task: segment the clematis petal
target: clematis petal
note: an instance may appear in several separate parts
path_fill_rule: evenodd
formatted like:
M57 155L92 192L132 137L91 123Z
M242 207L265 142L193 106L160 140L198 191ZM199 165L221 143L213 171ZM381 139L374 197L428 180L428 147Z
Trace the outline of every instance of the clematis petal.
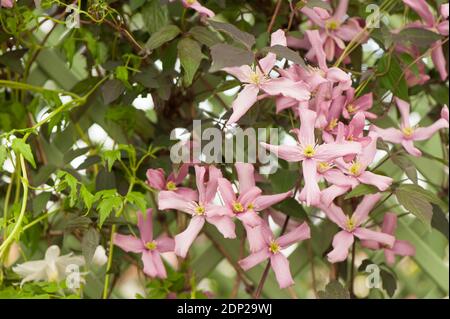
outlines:
M157 250L162 253L174 251L175 247L175 243L174 239L169 237L165 235L163 235L156 239L157 246Z
M397 97L394 98L394 99L399 110L401 115L401 121L402 127L410 127L409 116L410 118L410 107L409 103Z
M143 212L139 212L137 213L138 221L138 227L140 232L141 238L144 243L149 242L153 240L153 234L152 215L152 208L148 209L145 217L142 213Z
M334 12L333 19L339 22L342 22L344 19L348 8L348 4L349 0L343 0L339 1L338 5L335 10Z
M243 86L244 87L232 104L233 112L228 121L227 124L232 124L237 122L249 109L257 100L257 97L259 90L258 86L252 84L248 84Z
M178 187L174 192L179 195L185 199L189 201L197 201L198 199L198 192L195 190L185 187Z
M214 12L207 8L203 6L197 1L190 3L188 1L184 0L182 0L183 3L186 7L191 8L195 10L201 14L210 18L215 16Z
M354 229L353 233L355 236L362 240L372 240L378 242L383 245L388 245L386 246L391 247L394 245L395 239L396 238L391 235L380 232L375 231L365 228L359 228L361 227Z
M428 5L425 0L403 0L403 2L417 13L424 21L431 28L434 24L434 17Z
M316 161L309 159L305 159L302 164L303 166L303 174L305 183L304 188L305 189L306 203L308 206L312 205L316 205L320 203L320 199L321 195L320 190L318 183L316 169Z
M243 163L239 162L234 164L237 172L239 184L239 190L242 194L246 192L250 189L255 186L254 168L252 164L248 163Z
M163 262L159 253L160 252L154 251L151 252L153 259L153 263L156 269L157 274L156 277L163 279L167 278L167 273Z
M228 67L221 69L224 71L230 74L235 77L240 81L243 83L250 83L250 77L253 71L252 70L250 66L246 65L241 65L243 66L235 67Z
M392 250L396 255L405 256L411 256L415 255L416 251L414 246L409 243L408 241L400 240L396 240L393 247L392 246Z
M301 111L299 115L300 117L301 124L300 128L298 132L298 138L300 143L303 147L310 146L315 146L315 141L314 128L317 116L315 111L310 110L306 109Z
M328 262L333 263L340 262L346 260L349 252L349 249L352 245L354 241L354 238L352 234L344 230L339 232L334 236L332 244L333 250L327 254Z
M297 162L303 160L304 156L303 153L298 146L284 145L273 145L262 142L259 144L266 149L273 153L278 157L290 162Z
M164 190L166 187L166 181L164 175L164 171L160 168L156 169L148 169L146 173L147 179L147 181L150 186L150 187L154 188L158 190Z
M292 191L288 191L288 192L278 194L270 195L262 195L257 197L254 202L255 210L257 211L261 211L270 207L278 203L291 196L292 196Z
M317 161L328 162L337 158L352 154L359 154L362 150L361 144L357 142L348 142L344 144L328 143L330 144L322 144L317 147L314 157Z
M236 238L235 227L235 225L231 218L227 216L216 216L212 217L208 217L206 218L207 222L215 226L220 233L226 238Z
M187 228L181 233L175 236L175 253L179 256L183 258L185 257L190 247L202 229L206 219L201 216L193 216Z
M301 81L295 82L289 79L282 77L274 78L260 84L260 88L265 92L270 95L274 96L281 95L292 98L296 99L298 101L308 101L311 95L307 85Z
M413 140L421 141L423 140L427 140L433 136L438 130L449 127L449 123L445 119L441 118L431 125L427 127L420 127L414 130L412 137Z
M422 155L422 152L414 146L413 140L403 140L401 143L404 148L408 153L412 155L412 156L419 157Z
M344 186L332 185L327 188L321 191L321 201L325 206L329 206L334 200L335 198L344 194L348 192L351 188L351 186Z
M389 177L381 175L375 174L369 171L363 171L357 178L361 183L376 186L380 191L384 191L389 188L393 181L393 179Z
M244 212L236 215L239 220L241 220L244 225L251 227L255 227L261 224L262 220L255 211L249 210L248 210Z
M146 250L142 252L142 256L141 257L143 264L143 272L147 275L153 278L158 276L158 271L155 264L153 256L151 251Z
M161 191L158 195L158 206L159 210L163 210L172 209L181 211L190 214L193 212L189 209L190 205L189 205L191 201L176 193L171 191Z
M266 260L270 257L270 253L268 248L266 246L265 249L261 249L260 251L250 254L250 255L243 259L238 261L238 263L242 269L246 271L252 268L258 264Z
M282 250L300 241L310 238L310 228L306 222L302 223L302 224L286 234L281 236L277 239L277 243L281 246Z
M236 200L236 196L231 184L227 179L223 178L219 178L218 181L218 189L223 200L225 205L226 206L231 209L233 204Z
M382 195L378 193L377 194L373 194L365 195L362 200L358 205L355 210L352 216L356 225L358 226L366 220L368 215L378 202L381 199Z
M321 38L318 30L306 30L306 35L312 47L312 48L320 69L325 71L329 69L328 68L326 62L326 55L323 48L323 42ZM304 8L303 7L302 12Z
M278 29L278 30L272 33L271 36L271 41L270 45L272 46L279 45L283 46L287 46L287 42L286 35L283 29Z
M391 128L383 129L371 124L370 130L374 132L380 136L384 141L386 141L397 144L401 143L403 140L403 135L401 131L397 129L393 128Z
M280 288L283 289L293 285L294 283L290 270L289 263L288 259L281 253L276 253L278 254L273 254L270 258L270 263Z
M135 237L130 235L115 234L114 239L113 238L114 245L118 246L122 249L127 252L132 252L137 253L141 252L146 249L145 248L143 243L141 239Z
M381 249L381 245L378 242L370 240L361 240L360 243L362 247L367 248L373 250L377 250Z

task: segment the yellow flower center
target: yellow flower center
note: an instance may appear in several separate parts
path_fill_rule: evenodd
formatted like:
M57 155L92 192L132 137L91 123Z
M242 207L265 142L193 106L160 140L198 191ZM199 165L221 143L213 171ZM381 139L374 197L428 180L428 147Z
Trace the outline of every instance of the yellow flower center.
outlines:
M256 72L252 72L250 75L250 82L258 85L259 83L260 85L261 80L261 76L257 73Z
M269 245L269 251L274 254L275 254L279 253L280 249L280 245L275 241L272 240Z
M238 202L235 202L232 204L233 210L236 213L242 213L244 210L244 208L242 204Z
M318 171L320 172L324 172L331 168L331 166L326 162L318 162L317 167Z
M339 119L335 118L331 120L328 126L328 130L332 130L337 126L338 120Z
M356 176L360 174L360 172L362 165L360 162L353 162L353 163L349 169L349 171L351 174Z
M353 104L349 104L346 108L348 109L346 110L350 113L353 113L357 111L357 106L356 108Z
M346 229L346 230L350 232L354 230L356 228L356 224L354 220L352 219L354 218L347 218L346 225L345 223Z
M251 203L247 205L247 210L253 210L254 209L254 205L255 204Z
M197 0L186 0L186 2L189 6L190 5L194 4Z
M156 241L150 241L152 242L147 242L145 245L146 249L150 250L151 251L155 250L157 248L157 244Z
M303 150L304 155L308 158L310 158L314 156L315 155L315 151L313 146L311 145L307 145Z
M177 188L176 184L172 181L168 181L166 185L166 189L170 191L178 190L177 189Z
M195 209L194 210L197 215L204 215L205 211L205 207L203 205L199 204L195 207Z
M414 129L410 127L406 127L402 129L402 131L405 137L409 138L413 135L414 131Z
M334 20L330 20L326 22L326 29L330 30L331 31L336 30L339 26L339 22Z

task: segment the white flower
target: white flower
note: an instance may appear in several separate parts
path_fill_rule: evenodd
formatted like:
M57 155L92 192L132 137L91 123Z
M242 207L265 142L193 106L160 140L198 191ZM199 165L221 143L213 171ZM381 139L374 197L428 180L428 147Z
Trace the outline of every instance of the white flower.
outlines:
M75 265L77 266L81 266L85 264L85 259L81 256L72 256L72 253L66 255L60 256L60 247L53 245L47 249L44 260L38 260L26 262L13 267L13 271L23 278L21 285L29 281L39 281L58 282L64 279L68 273L66 272L69 266Z
M107 263L108 257L106 256L106 252L103 246L102 245L98 245L94 253L94 255L92 259L92 263L98 266L102 266Z

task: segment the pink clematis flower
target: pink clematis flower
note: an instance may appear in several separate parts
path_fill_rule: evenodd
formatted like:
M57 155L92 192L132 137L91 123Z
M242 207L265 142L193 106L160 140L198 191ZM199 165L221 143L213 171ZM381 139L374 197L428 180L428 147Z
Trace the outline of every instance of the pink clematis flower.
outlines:
M276 55L270 52L267 56L260 60L256 68L254 69L247 65L243 65L239 67L231 67L223 68L224 71L232 75L245 84L242 90L232 104L233 112L227 123L232 124L238 121L258 99L258 94L261 90L270 96L278 96L280 95L293 98L299 101L307 101L310 97L310 93L306 85L303 81L295 82L287 78L282 77L274 78L269 78L269 73L275 65L276 59ZM271 45L286 45L286 40L283 30L278 30L271 35Z
M266 221L264 221L258 228L260 231L260 239L262 243L262 248L243 259L238 262L245 271L270 258L270 265L275 274L276 278L281 289L286 288L294 284L291 274L288 260L281 251L286 248L297 242L310 238L310 229L308 224L304 223L286 234L281 236L276 240Z
M392 184L393 180L392 178L386 176L375 174L367 170L368 166L373 162L377 149L376 147L378 136L371 131L370 138L370 142L367 146L363 147L362 152L356 156L354 160L350 163L346 162L342 159L336 159L335 164L341 170L334 170L326 175L326 179L328 182L333 184L322 191L321 195L322 203L327 206L330 205L335 198L346 193L361 183L375 186L381 191L385 191Z
M396 239L394 243L392 248L389 248L380 244L379 242L368 240L362 240L360 244L364 247L375 250L383 249L386 261L390 265L394 264L396 255L403 256L411 256L415 255L415 247L411 245L408 241ZM397 224L397 216L393 213L386 213L384 217L382 228L382 232L390 235L394 235Z
M215 16L214 12L207 8L203 6L196 0L183 0L181 1L184 7L193 9L200 13L202 16L206 16L210 18Z
M113 243L127 252L141 253L144 267L143 269L144 273L151 277L157 277L163 279L167 277L167 274L163 263L160 254L165 252L169 252L174 250L175 243L173 239L164 235L155 240L153 238L152 209L148 209L145 218L141 212L138 213L138 227L140 232L141 238L136 238L135 236L129 235L115 234Z
M322 41L323 50L325 51L327 60L330 61L339 56L345 48L345 42L349 42L355 38L359 33L363 31L357 18L353 18L345 19L346 13L348 6L348 0L341 0L332 16L327 10L318 7L310 8L306 6L301 9L301 12L307 16L314 26L319 27L320 37ZM288 40L288 46L295 48L302 48L309 49L306 39L300 40L290 37ZM306 56L309 59L313 58L315 54L314 50L310 50Z
M371 240L392 248L395 242L395 237L389 234L375 231L362 227L361 226L367 219L370 212L381 197L380 193L371 195L366 195L353 213L351 217L345 215L341 208L333 204L329 206L324 206L320 207L326 214L329 219L339 226L342 230L335 235L332 242L333 250L327 255L329 262L334 263L343 261L347 258L349 250L354 241L354 236L362 240Z
M160 191L158 198L159 210L175 209L188 214L192 216L191 221L185 231L175 236L175 253L179 256L184 258L193 242L200 232L206 222L214 225L225 238L236 238L235 226L232 220L222 206L215 205L213 201L217 191L218 180L222 175L219 169L209 165L208 174L208 178L206 178L207 171L205 167L195 165L196 174L197 196L194 201L172 191Z
M376 132L383 140L397 144L401 144L408 153L414 156L418 157L422 155L421 151L414 146L414 141L421 141L429 139L434 133L440 129L449 127L449 122L445 118L445 111L441 113L441 118L431 125L427 127L421 127L415 128L411 127L409 120L410 104L398 98L395 98L396 103L401 115L401 120L400 129L391 128L383 129L373 125L371 126L371 130Z
M356 142L350 142L343 144L335 143L316 145L314 133L314 124L316 120L316 112L306 109L300 111L301 128L293 130L297 136L298 144L294 146L286 145L277 146L263 143L261 145L279 157L290 162L302 162L303 174L305 184L299 198L306 200L307 205L317 205L320 201L320 191L317 180L316 167L320 162L329 162L337 158L351 154L358 154L361 150L361 145Z
M164 171L160 168L156 169L148 169L146 173L147 178L147 182L151 187L160 191L166 190L168 191L172 191L185 197L189 199L194 200L197 196L196 192L189 188L179 186L188 174L189 164L182 164L178 172L172 172L166 179L164 175Z
M222 199L225 205L225 209L228 216L235 216L243 223L247 230L260 225L262 220L257 213L291 196L292 192L290 191L283 193L271 195L261 195L262 191L259 187L255 186L254 169L253 165L248 163L236 163L235 165L238 176L239 186L239 196L236 196L231 184L227 179L219 178L218 183L218 188ZM250 244L252 244L251 238L249 237Z
M348 119L352 116L359 112L363 112L365 118L372 119L376 119L377 115L367 111L372 107L373 101L373 93L368 93L357 98L355 98L355 88L349 88L346 92L346 98L344 103L345 107L342 108L344 118Z
M14 6L14 0L1 0L0 3L0 7L11 8Z
M405 4L415 11L421 18L425 24L417 23L413 23L408 26L411 27L415 27L424 28L429 30L434 31L444 36L448 36L449 34L448 8L448 4L443 4L440 8L440 12L445 21L436 20L429 7L429 6L425 0L403 0L404 4ZM438 70L443 81L448 77L447 67L441 40L435 42L432 46L431 57L435 66Z

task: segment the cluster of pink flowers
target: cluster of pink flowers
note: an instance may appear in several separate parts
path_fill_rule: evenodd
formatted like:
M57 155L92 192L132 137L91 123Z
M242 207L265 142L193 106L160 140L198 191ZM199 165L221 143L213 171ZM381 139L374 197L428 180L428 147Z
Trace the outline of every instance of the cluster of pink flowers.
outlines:
M381 231L369 229L367 223L370 214L393 182L392 178L374 173L369 169L376 156L378 140L401 145L411 156L421 156L421 152L413 143L428 139L440 129L449 127L448 107L443 106L440 119L428 127L413 127L410 122L410 104L394 96L395 102L402 119L399 128L382 128L369 124L378 116L370 111L373 101L372 92L359 96L353 87L351 75L337 67L329 67L326 63L341 55L346 43L364 34L361 19L353 18L345 19L348 1L341 1L333 14L321 8L303 8L302 12L310 18L313 29L305 31L305 39L286 38L284 31L278 30L271 35L271 44L308 49L307 60L317 66L291 64L285 69L276 67L277 55L269 53L252 66L227 67L222 70L242 81L242 89L232 104L233 112L226 124L235 124L259 99L271 97L275 99L277 113L290 108L300 120L300 127L291 130L297 141L296 145L275 145L260 143L263 147L289 162L300 162L303 185L298 193L289 192L265 196L256 184L253 164L235 163L238 180L237 185L224 178L221 171L214 166L186 164L166 178L162 169L149 169L147 173L149 185L158 191L158 210L174 210L188 214L191 218L188 227L172 240L165 237L153 241L150 210L146 220L139 214L140 239L130 236L116 235L115 243L127 251L142 253L145 273L150 276L164 278L165 271L158 253L172 251L183 259L206 223L212 224L225 238L236 238L235 223L238 219L246 231L250 254L238 263L245 271L268 259L282 289L293 284L288 260L281 250L295 243L310 238L310 230L307 223L298 224L276 239L268 224L268 211L271 206L293 196L301 203L318 208L341 229L334 237L328 259L332 263L344 261L356 237L367 249L383 249L388 263L392 264L396 255L414 255L415 249L408 242L395 239L396 214L386 212ZM419 14L425 24L418 21L407 27L423 27L448 36L448 21L434 18L425 1L403 1ZM347 214L333 201L361 184L373 185L381 192L364 196L352 214ZM447 77L440 41L432 47L432 58L443 80ZM187 175L190 165L195 169L196 190L180 186ZM182 1L185 5L209 16L195 1ZM448 19L448 4L441 7L441 17ZM414 48L397 48L413 52Z

